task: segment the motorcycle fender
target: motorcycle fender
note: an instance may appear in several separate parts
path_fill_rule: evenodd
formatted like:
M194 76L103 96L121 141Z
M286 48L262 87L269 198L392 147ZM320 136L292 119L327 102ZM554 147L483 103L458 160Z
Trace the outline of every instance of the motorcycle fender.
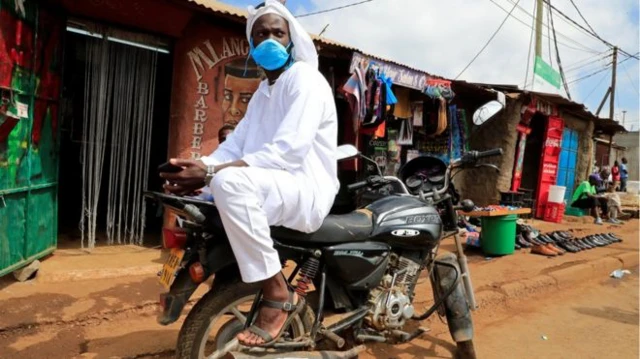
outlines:
M474 335L472 317L462 281L460 280L451 294L445 299L446 315L450 333L456 342L460 342L472 340ZM455 271L449 268L444 267L440 267L438 271L439 275L439 296L443 295L455 282ZM458 267L457 261L457 257L450 252L436 260L451 264ZM459 269L456 270L460 273Z
M161 295L161 301L163 309L157 320L158 323L166 326L178 320L182 311L190 298L198 287L199 283L193 282L187 269L184 269L179 271L171 286L170 291ZM211 248L208 252L206 258L206 263L202 263L206 270L205 275L207 278L224 268L236 264L235 257L228 242L224 242Z

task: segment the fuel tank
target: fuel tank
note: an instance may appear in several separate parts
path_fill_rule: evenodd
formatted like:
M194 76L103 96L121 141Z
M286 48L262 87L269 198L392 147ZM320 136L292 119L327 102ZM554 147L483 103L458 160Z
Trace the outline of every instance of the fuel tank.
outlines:
M371 240L387 243L393 247L398 247L412 249L428 250L436 246L439 242L442 230L442 222L436 208L428 205L416 198L407 196L391 195L375 201L366 207L373 214L374 225Z

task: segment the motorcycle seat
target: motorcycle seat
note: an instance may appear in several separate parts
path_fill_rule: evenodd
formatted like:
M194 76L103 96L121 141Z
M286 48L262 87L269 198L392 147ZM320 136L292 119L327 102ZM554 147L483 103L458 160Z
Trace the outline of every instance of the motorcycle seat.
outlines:
M321 244L327 244L327 245L350 242L365 241L370 238L372 231L373 225L371 212L364 210L359 210L347 214L335 215L331 215L327 216L318 231L311 233L306 233L282 227L271 227L271 234L274 239L284 242L295 242L300 245Z

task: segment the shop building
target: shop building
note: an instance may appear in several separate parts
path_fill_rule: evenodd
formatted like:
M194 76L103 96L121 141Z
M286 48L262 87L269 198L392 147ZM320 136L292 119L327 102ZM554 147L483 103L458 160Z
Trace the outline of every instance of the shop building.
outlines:
M261 74L246 58L249 48L245 35L245 12L212 0L138 0L86 1L54 0L44 1L4 0L0 1L0 221L0 276L56 250L58 236L78 247L102 244L159 241L163 219L142 197L145 190L161 190L162 181L155 175L155 169L169 157L197 158L213 151L218 144L217 131L224 125L240 121ZM468 149L471 115L476 108L498 96L495 90L459 81L450 81L391 61L387 61L324 38L314 37L320 56L320 69L335 92L340 124L339 143L356 143L362 151L376 158L388 173L394 173L407 159L420 154L434 154L446 159ZM365 136L352 121L349 99L342 90L356 65L385 76L397 100L383 121L373 125ZM360 163L342 163L340 181L349 183L368 170ZM346 212L352 205L347 193L335 202L338 209Z
M467 195L481 205L498 203L503 192L521 192L530 195L535 216L542 218L551 184L566 187L564 201L570 205L570 199L577 184L589 176L593 169L593 159L595 155L594 134L603 134L609 136L625 131L623 127L613 121L598 118L587 110L584 106L557 95L519 90L516 86L494 85L484 86L506 93L507 105L504 111L489 123L479 129L477 134L471 138L471 147L475 149L503 148L504 154L500 160L500 173L487 172L464 176L461 181Z

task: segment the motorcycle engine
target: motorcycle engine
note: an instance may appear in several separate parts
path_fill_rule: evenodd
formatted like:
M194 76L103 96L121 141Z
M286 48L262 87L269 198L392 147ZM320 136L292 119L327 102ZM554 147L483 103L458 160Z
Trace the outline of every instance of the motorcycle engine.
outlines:
M406 258L400 257L392 254L389 266L378 287L371 290L369 297L370 310L365 319L366 323L377 330L386 330L399 329L404 325L406 320L412 318L414 314L414 309L410 294L420 272L420 264Z

